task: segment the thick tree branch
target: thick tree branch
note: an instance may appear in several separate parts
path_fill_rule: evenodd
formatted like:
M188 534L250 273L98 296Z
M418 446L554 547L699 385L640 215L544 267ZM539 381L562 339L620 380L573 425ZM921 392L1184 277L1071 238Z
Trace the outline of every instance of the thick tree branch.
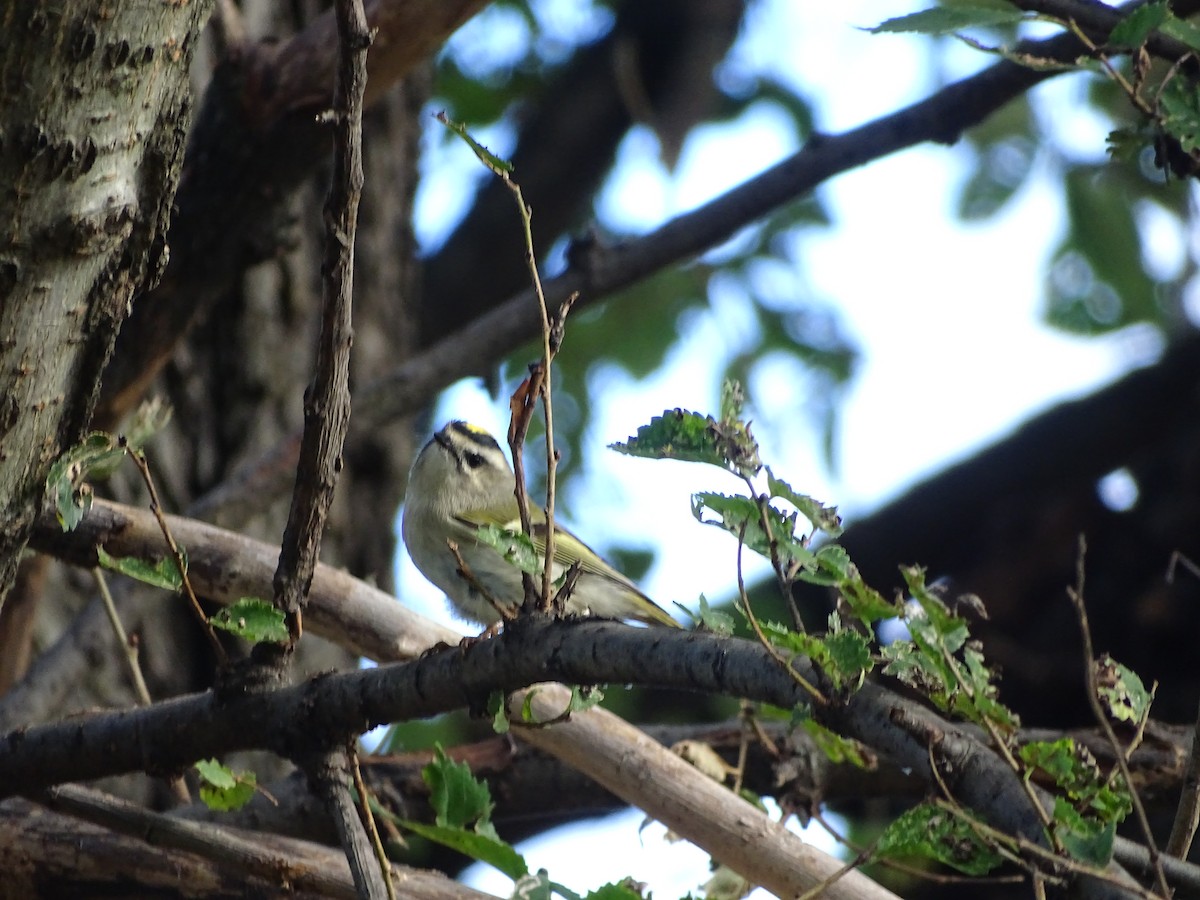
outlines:
M36 806L23 799L0 802L0 865L10 877L31 869L38 873L37 885L6 880L5 892L25 898L99 895L107 892L102 885L161 885L181 896L244 897L251 888L266 896L288 884L289 896L357 898L344 855L327 846L210 823L197 823L154 812L129 802L77 785L67 785L49 790ZM404 886L405 896L427 900L481 900L490 896L455 883L437 873L396 866L396 877ZM227 893L213 886L222 882L237 885ZM155 848L155 853L146 853L147 844Z
M0 796L33 790L64 781L140 770L173 771L198 758L262 746L288 756L323 747L386 722L423 717L453 708L483 709L494 690L510 692L549 678L578 684L632 683L728 694L791 708L809 698L763 648L748 641L655 629L641 629L595 620L556 622L519 620L502 635L464 650L450 649L411 662L368 671L318 677L300 685L262 693L224 697L209 694L179 698L150 707L11 732L0 744ZM1039 820L1024 798L1017 775L966 730L871 682L841 705L813 711L818 718L835 729L889 755L897 763L932 783L931 759L939 766L940 779L955 797L1002 830L1039 844L1044 841ZM811 682L821 677L799 658L792 663Z
M318 564L310 589L309 629L335 640L358 655L380 660L407 659L440 642L456 644L462 635L419 616L385 593L337 569ZM60 714L74 685L86 675L96 656L114 652L102 605L95 602L76 618L70 633L36 661L28 676L0 700L0 727L13 728ZM269 598L279 548L182 517L166 516L173 534L189 554L189 574L198 591L207 598L226 605L246 596ZM149 511L97 500L77 530L65 534L50 513L43 514L33 539L36 548L87 569L98 564L94 548L101 546L114 556L159 559L166 551L157 523Z

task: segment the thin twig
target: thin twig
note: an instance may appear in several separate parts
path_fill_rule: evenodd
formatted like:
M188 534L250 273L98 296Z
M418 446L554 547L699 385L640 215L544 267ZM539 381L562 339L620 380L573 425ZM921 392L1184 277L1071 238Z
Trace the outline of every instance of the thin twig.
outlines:
M750 625L759 643L785 670L794 681L811 695L815 701L822 705L828 705L828 700L818 688L797 672L787 657L769 641L753 613L745 586L743 568L744 533L745 525L739 537L737 556L737 576L739 601Z
M515 617L513 610L499 601L475 575L461 554L458 544L451 539L447 539L447 545L456 562L458 575L462 578L490 604L497 612L502 620L507 621Z
M94 566L92 574L102 598L105 610L117 640L120 645L140 704L147 707L153 702L141 670L136 643L130 640L121 621L102 569Z
M322 314L312 381L304 397L304 425L290 509L282 538L279 560L273 584L274 603L287 617L290 645L303 635L303 610L319 556L323 531L342 464L342 454L351 412L349 384L350 349L353 340L352 315L354 249L358 211L363 187L362 140L363 95L366 83L366 57L371 38L361 0L337 0L335 14L339 39L337 75L333 101L333 144L331 180L324 208L326 230L322 261L323 287Z
M370 796L363 780L357 751L352 747L348 753L350 771L355 789L359 798L362 818L383 874L389 900L396 900L395 884L390 876L390 862L387 856L371 809Z
M138 647L136 639L131 640L122 623L102 568L97 566L92 569L92 574L102 598L105 610L130 674L139 705L150 706L153 702L140 666ZM185 780L177 775L167 779L168 785L178 801L183 804L191 803L191 796Z
M211 646L219 666L223 668L227 663L227 656L199 602L188 575L184 555L173 536L162 511L156 487L143 450L128 447L128 453L139 470L150 495L150 508L166 541L180 575L183 591Z
M1171 897L1171 890L1159 858L1160 854L1143 804L1132 777L1124 751L1100 702L1099 686L1096 677L1095 653L1084 599L1086 539L1081 535L1079 539L1076 566L1076 585L1066 591L1075 609L1082 637L1088 701L1095 720L1104 732L1112 747L1145 840L1159 889L1164 897Z

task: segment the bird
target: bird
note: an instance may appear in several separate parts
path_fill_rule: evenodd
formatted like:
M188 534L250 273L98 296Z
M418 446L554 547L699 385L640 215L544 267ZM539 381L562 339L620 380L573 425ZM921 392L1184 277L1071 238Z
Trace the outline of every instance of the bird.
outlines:
M417 569L446 595L457 612L465 619L491 627L503 619L514 617L523 600L521 571L492 547L478 540L479 527L491 524L515 532L522 528L514 492L515 476L498 442L486 429L455 419L436 432L416 457L408 480L402 523L402 538ZM626 577L555 521L553 578L557 579L577 561L580 565L579 577L564 607L567 613L617 619L630 619L649 624L680 628L679 624ZM540 560L544 560L546 527L543 509L531 507L532 538ZM471 575L463 574L448 542L454 542ZM498 609L474 583L472 579L497 601Z

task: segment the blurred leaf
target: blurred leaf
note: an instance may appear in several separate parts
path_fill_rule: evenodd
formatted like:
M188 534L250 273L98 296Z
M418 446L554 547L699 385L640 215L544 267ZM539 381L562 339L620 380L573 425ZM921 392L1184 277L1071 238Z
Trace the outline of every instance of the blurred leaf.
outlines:
M829 760L835 764L849 764L861 769L870 770L876 767L870 753L857 741L837 734L810 717L801 722L801 727L806 731Z
M1164 19L1159 26L1162 33L1183 43L1194 51L1200 51L1200 29L1192 22L1178 17L1168 11L1168 15ZM1169 5L1164 2L1160 5L1165 7Z
M252 597L243 597L236 602L219 610L209 618L210 624L255 643L262 641L285 643L289 637L283 613L272 605L261 599Z
M957 215L965 221L978 221L992 216L1004 207L1028 180L1036 155L1036 145L1026 137L1014 137L986 146L971 177L963 187L959 195Z
M235 772L215 759L197 761L194 766L200 780L200 799L211 810L222 812L234 811L241 808L253 798L256 785L256 775L252 772Z
M107 569L120 573L137 580L170 591L178 591L182 586L182 577L173 557L165 556L157 560L150 560L133 557L112 557L102 547L96 546L99 564ZM186 551L180 550L185 570L187 566Z
M1012 7L998 7L990 2L977 5L962 5L954 8L938 7L886 20L879 25L865 30L875 34L913 32L931 35L952 33L974 27L985 27L1016 24L1024 18L1024 13Z
M1140 321L1160 323L1161 315L1155 299L1154 287L1142 265L1141 242L1129 200L1123 191L1114 190L1107 184L1103 171L1093 167L1078 166L1068 171L1065 180L1069 227L1068 235L1054 256L1049 281L1047 320L1053 325L1068 331L1089 334L1103 333Z
M1137 47L1144 43L1150 32L1162 25L1170 16L1170 11L1166 2L1148 4L1130 11L1110 33L1107 43L1111 46Z
M1159 97L1159 122L1164 130L1179 141L1181 149L1190 154L1200 148L1200 96L1190 78L1179 76L1175 76L1165 83Z
M733 634L735 626L733 617L727 613L711 606L703 592L699 597L697 614L693 614L680 604L675 604L695 618L699 624L715 634L727 636Z
M79 443L65 451L51 466L47 475L45 485L46 496L53 499L57 519L64 532L74 530L92 505L92 488L84 483L93 469L123 459L126 451L115 436L104 432L91 432Z

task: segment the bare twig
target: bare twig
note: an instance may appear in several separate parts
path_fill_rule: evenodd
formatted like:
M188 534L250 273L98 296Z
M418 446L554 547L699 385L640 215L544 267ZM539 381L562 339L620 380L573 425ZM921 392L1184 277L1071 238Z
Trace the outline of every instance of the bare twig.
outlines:
M1166 848L1166 854L1186 860L1200 822L1200 713L1194 726L1187 767L1179 802Z
M303 633L302 613L319 554L323 529L342 463L341 456L350 417L349 362L352 335L353 259L358 210L363 183L361 130L367 51L371 38L361 0L339 0L335 5L340 42L334 108L333 172L325 207L326 235L322 265L324 288L322 321L312 382L305 395L305 421L293 494L274 583L275 605L287 615L290 640L293 645Z
M357 751L352 746L349 752L349 765L354 787L359 799L361 815L381 870L386 874L389 870L390 864L382 843L371 808L370 795L362 777ZM395 884L392 879L385 874L384 880L389 900L396 900Z
M117 611L103 571L100 567L93 567L92 574L104 603L104 607L117 640L120 645L140 704L146 706L153 702L141 671L136 643L130 640L124 628Z

